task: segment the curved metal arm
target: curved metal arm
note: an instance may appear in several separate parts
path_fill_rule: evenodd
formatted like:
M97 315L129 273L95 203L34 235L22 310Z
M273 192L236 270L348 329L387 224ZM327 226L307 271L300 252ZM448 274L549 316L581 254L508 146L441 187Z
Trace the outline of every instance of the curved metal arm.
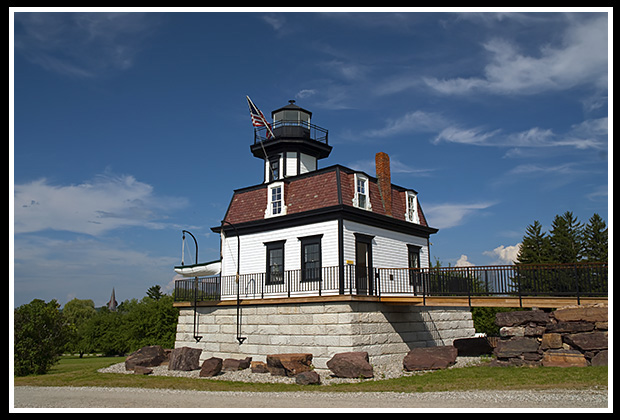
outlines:
M198 282L198 277L195 277L194 282L194 329L193 336L197 343L203 338L197 334L198 327L197 318L197 304ZM196 239L194 235L190 232L186 230L183 230L183 240L185 240L185 233L189 234L193 239L195 243L196 256L195 260L195 264L198 264L198 244Z
M183 240L185 240L185 233L189 234L193 239L195 243L196 256L195 259L195 264L198 264L198 244L196 239L192 233L186 230L184 230L182 231L183 235Z

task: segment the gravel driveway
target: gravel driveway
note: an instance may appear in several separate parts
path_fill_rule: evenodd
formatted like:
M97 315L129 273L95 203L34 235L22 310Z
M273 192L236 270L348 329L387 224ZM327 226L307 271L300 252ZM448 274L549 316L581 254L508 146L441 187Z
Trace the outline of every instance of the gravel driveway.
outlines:
M19 386L14 388L14 408L42 407L47 408L102 408L106 407L127 408L329 408L464 408L606 408L608 404L607 389L527 391L476 391L411 393L377 392L355 393L293 392L218 392L159 389L81 387L41 387Z

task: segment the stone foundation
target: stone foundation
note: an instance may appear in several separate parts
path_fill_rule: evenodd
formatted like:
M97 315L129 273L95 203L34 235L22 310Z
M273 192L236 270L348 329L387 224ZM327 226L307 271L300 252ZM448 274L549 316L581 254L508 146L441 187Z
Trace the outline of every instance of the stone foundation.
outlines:
M608 353L608 309L606 305L564 307L548 313L539 310L497 313L495 322L500 328L501 339L493 352L497 358L492 364L500 366L521 366L578 367L592 365L596 366L607 365Z
M355 301L291 304L243 306L241 335L248 338L240 346L236 339L236 306L198 307L198 335L204 336L198 344L193 338L194 308L180 309L175 347L193 347L202 349L201 360L212 357L241 359L250 356L255 361L266 361L266 355L286 353L312 353L314 368L327 369L326 362L336 353L359 351L368 352L370 363L376 365L401 364L403 358L412 348L445 345L451 345L454 339L473 337L475 332L469 308L397 306L374 302Z

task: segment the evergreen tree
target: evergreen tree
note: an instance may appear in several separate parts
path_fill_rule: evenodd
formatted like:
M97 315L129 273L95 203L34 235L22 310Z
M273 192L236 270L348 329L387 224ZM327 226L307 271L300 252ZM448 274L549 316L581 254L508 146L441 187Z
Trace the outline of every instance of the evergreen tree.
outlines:
M583 257L590 262L608 262L608 230L605 223L599 214L594 213L585 227L583 231Z
M549 239L551 246L551 253L552 261L558 263L573 263L578 262L582 259L583 244L582 237L583 224L579 222L572 212L568 211L561 215L556 215L553 221Z
M526 234L523 238L521 247L517 256L516 263L519 264L531 264L546 263L550 261L550 245L548 236L542 231L542 226L539 221L535 220L533 224L529 225L526 229Z

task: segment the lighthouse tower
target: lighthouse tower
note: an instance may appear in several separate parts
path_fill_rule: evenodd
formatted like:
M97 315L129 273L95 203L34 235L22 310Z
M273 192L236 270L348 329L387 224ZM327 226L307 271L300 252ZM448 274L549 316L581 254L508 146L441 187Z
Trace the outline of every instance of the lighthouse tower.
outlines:
M312 112L295 105L295 101L291 99L287 105L271 112L273 122L271 128L274 138L266 127L255 128L254 142L250 147L252 154L256 157L265 161L264 182L269 183L313 171L318 170L318 160L328 157L331 152L332 148L328 143L328 130L317 126L311 123Z

